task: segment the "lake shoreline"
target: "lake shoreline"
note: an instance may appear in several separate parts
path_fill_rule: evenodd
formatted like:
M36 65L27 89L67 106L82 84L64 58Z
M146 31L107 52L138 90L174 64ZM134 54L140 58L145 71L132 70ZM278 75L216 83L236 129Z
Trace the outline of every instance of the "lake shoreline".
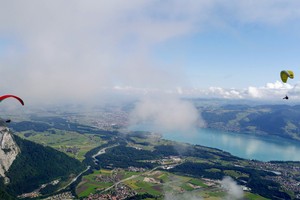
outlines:
M151 128L146 126L139 126L131 129L137 131L148 131L157 133L161 134L163 139L187 143L195 145L199 145L218 149L229 153L235 156L246 159L264 161L264 162L271 161L300 161L300 155L297 153L300 152L300 142L287 138L269 136L244 133L232 132L217 130L216 129L202 128L190 132L188 131L159 131L151 130Z

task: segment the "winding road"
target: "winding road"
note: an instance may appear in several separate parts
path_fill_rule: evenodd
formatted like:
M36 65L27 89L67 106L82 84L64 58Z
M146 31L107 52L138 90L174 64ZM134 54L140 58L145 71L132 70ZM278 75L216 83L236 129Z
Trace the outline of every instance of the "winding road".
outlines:
M74 182L84 173L89 170L91 166L86 166L88 167L74 178L73 177L72 181L65 186L61 188L56 192L58 192L66 188L72 184Z
M107 149L115 147L119 145L120 144L116 144L111 146L110 146L100 149L97 153L92 156L93 160L94 158L94 162L96 165L97 159L96 157L102 154L106 153L106 151Z

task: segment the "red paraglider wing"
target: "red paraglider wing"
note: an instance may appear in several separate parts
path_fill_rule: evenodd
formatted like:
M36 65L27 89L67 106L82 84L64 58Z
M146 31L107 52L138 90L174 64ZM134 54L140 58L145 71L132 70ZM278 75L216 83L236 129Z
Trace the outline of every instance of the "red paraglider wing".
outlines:
M2 95L4 96L0 96L0 101L4 100L4 99L12 97L12 98L16 98L24 107L24 103L22 99L14 95Z

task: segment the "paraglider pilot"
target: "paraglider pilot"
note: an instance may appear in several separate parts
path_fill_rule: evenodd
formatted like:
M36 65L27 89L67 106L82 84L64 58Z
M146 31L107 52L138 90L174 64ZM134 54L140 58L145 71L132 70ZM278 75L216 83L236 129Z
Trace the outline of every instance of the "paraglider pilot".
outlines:
M293 79L294 77L294 72L290 70L282 70L280 74L281 79L283 83L286 83L287 82L288 78ZM286 95L283 99L289 100L288 99L290 98Z
M24 102L20 97L13 95L8 94L6 95L0 96L0 102L5 99L8 98L14 98L17 99L24 107ZM12 120L8 119L4 121L7 123L10 123L11 121Z

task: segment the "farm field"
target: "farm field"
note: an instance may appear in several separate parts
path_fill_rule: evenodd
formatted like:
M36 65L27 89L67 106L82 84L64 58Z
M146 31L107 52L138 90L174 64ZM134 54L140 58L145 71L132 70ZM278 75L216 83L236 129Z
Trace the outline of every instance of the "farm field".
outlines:
M280 196L285 194L280 191L276 193L280 188L269 188L268 194L261 191L261 187L256 187L257 183L268 185L277 174L270 174L270 171L290 172L293 177L297 177L298 171L282 163L264 163L240 159L221 150L163 139L161 135L153 132L125 132L101 130L81 124L77 124L58 118L46 118L51 121L46 123L30 122L15 125L15 128L20 130L17 135L45 146L49 146L83 162L90 169L71 186L72 193L81 199L88 198L93 199L111 197L125 198L162 199L170 196L170 199L186 199L187 196L204 199L224 199L230 192L221 186L224 178L231 177L233 182L237 184L244 199L266 199L261 196L273 199L273 194ZM295 198L296 193L289 194ZM32 130L25 129L28 125ZM287 190L292 189L286 186ZM270 177L268 181L265 177Z
M184 176L180 176L175 174L163 171L157 170L150 173L146 172L130 172L122 169L112 170L105 170L98 170L93 173L83 177L82 182L77 186L76 191L77 195L81 198L89 196L90 194L101 193L107 188L113 186L115 182L125 185L138 194L149 194L159 199L164 199L163 196L175 196L184 198L188 195L208 200L219 200L223 199L226 193L217 181L214 181L206 179L201 179ZM245 199L251 200L253 199L266 200L258 195L249 193L245 193Z
M75 132L59 130L53 130L53 132L41 132L35 133L34 131L22 132L18 132L17 135L21 137L40 144L54 148L65 153L70 156L75 158L81 161L85 158L84 156L87 152L96 147L102 145L106 143L99 135L93 134L82 134Z

